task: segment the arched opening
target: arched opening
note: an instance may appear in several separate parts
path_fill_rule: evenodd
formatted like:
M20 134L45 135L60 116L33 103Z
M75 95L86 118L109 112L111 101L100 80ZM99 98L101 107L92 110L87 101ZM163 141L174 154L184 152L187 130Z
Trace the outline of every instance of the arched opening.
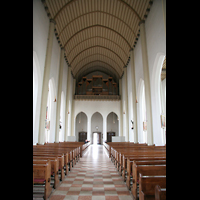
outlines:
M55 104L55 100L56 96L55 95L55 91L54 87L53 78L49 80L48 89L48 93L47 102L46 111L45 128L45 142L54 142L55 140L55 108L56 108Z
M162 145L166 144L165 137L166 124L164 122L166 121L166 112L165 108L166 104L165 96L166 84L166 57L163 53L158 53L155 58L154 65L152 72L152 106L153 124L154 144L157 145ZM163 126L163 122L165 125L165 126Z
M40 105L41 101L41 88L42 90L41 84L42 86L41 79L40 68L39 61L37 55L35 51L33 51L33 144L39 143L38 142L39 124Z
M108 114L107 119L107 142L112 142L112 136L119 136L119 119L117 115L115 114L117 113L112 112Z
M91 120L91 141L92 145L94 143L94 139L95 139L94 133L97 133L98 135L97 140L97 144L102 144L103 140L102 142L103 128L103 116L98 112L96 112L92 115Z
M83 112L79 112L81 113L77 114L76 118L75 121L76 119L75 131L75 135L77 139L78 142L86 141L84 140L87 139L89 140L87 130L87 115Z

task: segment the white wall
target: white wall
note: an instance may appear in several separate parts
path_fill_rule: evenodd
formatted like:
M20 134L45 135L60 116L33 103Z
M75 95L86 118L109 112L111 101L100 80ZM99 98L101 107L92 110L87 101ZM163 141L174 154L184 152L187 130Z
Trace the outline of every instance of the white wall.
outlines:
M88 139L91 140L91 136L93 129L91 129L92 124L91 123L91 118L94 113L99 112L103 117L103 131L102 129L103 137L103 141L107 139L107 116L108 116L110 112L115 112L118 117L120 116L120 101L84 101L74 100L75 106L75 110L74 112L76 117L79 112L84 112L87 116L88 121L87 122L87 129ZM97 129L93 130L96 131L96 130Z

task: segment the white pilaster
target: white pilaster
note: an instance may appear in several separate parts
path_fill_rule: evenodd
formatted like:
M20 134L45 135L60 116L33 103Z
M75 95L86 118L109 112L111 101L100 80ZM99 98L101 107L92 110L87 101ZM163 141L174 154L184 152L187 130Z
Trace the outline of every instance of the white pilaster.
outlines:
M76 79L73 79L73 84L72 99L72 110L71 108L72 112L71 110L72 114L71 117L72 115L71 120L71 136L75 136L75 123L74 108L74 103L75 105L74 101L75 89L76 83Z
M65 125L65 135L64 140L67 141L67 136L69 136L72 134L68 133L68 126L69 110L69 103L70 91L71 75L71 67L68 66L68 71L67 86L67 90L66 105L66 110Z
M138 135L137 120L137 110L136 95L136 84L135 69L134 53L133 49L130 53L130 57L131 71L132 88L132 92L133 106L133 113L134 129L134 142L137 143L138 141Z
M119 122L119 136L123 136L123 109L122 94L122 79L119 79L119 93L121 97L120 104L120 110L121 112L120 111Z
M143 71L144 75L145 93L146 103L147 121L147 141L148 145L153 145L153 136L152 115L151 98L150 84L149 73L148 59L147 50L146 36L145 25L145 21L143 20L139 23L140 27L140 31L141 45L142 55Z
M128 87L127 78L127 67L125 67L124 70L124 77L125 81L124 79L125 83L124 81L125 85L124 83L125 89L124 87L125 91L125 98L124 96L125 102L125 122L126 126L124 127L126 127L125 132L125 136L124 134L125 138L125 139L128 143L129 139L129 125L128 127L129 121L128 106L128 90L127 85Z
M51 63L52 49L53 44L54 28L56 23L54 20L50 20L48 37L46 53L45 65L44 67L43 82L42 91L41 104L40 117L39 128L38 143L40 144L44 144L45 140L45 123L46 111L48 92L48 86L50 70Z
M55 141L57 144L59 141L59 131L60 117L60 113L61 97L62 83L63 73L63 69L64 53L64 48L61 48L60 59L59 72L58 87L57 102L56 118L56 126Z

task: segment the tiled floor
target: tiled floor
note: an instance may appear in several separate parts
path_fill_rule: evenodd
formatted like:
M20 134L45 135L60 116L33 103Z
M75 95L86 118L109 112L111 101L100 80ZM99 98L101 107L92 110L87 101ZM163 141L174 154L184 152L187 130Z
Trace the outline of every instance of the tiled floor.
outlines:
M50 200L131 200L133 199L124 182L115 167L111 161L108 157L106 150L102 145L91 145L83 156L75 166L72 170L62 182L58 188L50 195Z

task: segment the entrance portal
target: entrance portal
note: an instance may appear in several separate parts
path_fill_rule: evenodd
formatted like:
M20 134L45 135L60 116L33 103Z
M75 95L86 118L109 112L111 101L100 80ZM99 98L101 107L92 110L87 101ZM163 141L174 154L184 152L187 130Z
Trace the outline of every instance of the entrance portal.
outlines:
M93 132L93 143L94 145L101 144L101 132Z

